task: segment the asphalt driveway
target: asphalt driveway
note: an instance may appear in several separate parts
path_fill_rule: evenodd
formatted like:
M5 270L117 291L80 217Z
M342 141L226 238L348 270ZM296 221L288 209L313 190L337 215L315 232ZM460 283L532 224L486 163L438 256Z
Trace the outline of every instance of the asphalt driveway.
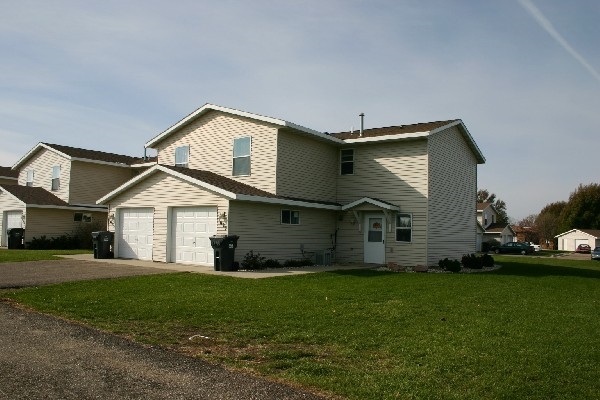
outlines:
M320 399L323 398L290 386L219 367L200 360L157 347L148 347L65 320L22 309L8 302L0 302L0 398L11 399ZM0 263L0 288L13 288L42 285L74 280L103 279L127 276L174 272L169 270L74 260Z

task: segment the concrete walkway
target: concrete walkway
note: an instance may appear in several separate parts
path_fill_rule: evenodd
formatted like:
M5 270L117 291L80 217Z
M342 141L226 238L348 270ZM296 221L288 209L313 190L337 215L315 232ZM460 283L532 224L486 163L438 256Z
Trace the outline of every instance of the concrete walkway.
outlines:
M162 270L208 274L213 275L226 276L255 279L297 275L321 272L341 270L364 269L369 269L377 267L377 265L359 264L339 264L328 266L317 266L305 267L294 269L274 269L254 271L215 271L213 266L199 265L193 265L174 263L167 263L129 259L94 259L92 254L80 254L78 255L63 255L59 256L69 259L84 261L98 262L119 265L126 265L139 267L156 268Z

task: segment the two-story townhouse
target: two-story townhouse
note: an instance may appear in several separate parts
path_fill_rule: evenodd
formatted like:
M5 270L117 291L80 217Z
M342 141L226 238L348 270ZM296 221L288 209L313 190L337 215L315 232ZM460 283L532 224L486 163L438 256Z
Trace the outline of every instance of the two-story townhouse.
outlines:
M516 234L512 227L509 224L497 222L498 214L493 204L488 202L479 202L477 205L477 221L481 228L480 234L482 239L479 241L485 244L477 250L487 250L488 246L484 243L494 243L496 242L503 244L515 241Z
M18 182L18 176L19 174L17 170L14 170L10 167L1 167L0 165L0 184L15 184L15 186Z
M25 228L25 242L44 236L48 239L65 235L72 235L80 228L93 225L102 229L106 226L107 208L96 204L97 199L130 179L153 162L134 157L47 143L38 143L11 168L20 171L15 185L0 185L0 232L2 232L2 245L7 245L6 235L9 228Z
M324 134L283 120L218 106L207 104L147 142L145 147L157 149L158 160L156 165L103 197L97 202L109 206L109 229L116 231L115 252L117 257L212 265L213 254L209 239L211 235L232 234L240 236L236 253L238 261L251 250L269 258L283 260L300 257L303 251L312 253L334 248L338 262L434 264L442 257L460 258L463 254L475 251L476 233L472 218L475 208L477 165L486 161L462 121L458 120L367 130L357 133Z

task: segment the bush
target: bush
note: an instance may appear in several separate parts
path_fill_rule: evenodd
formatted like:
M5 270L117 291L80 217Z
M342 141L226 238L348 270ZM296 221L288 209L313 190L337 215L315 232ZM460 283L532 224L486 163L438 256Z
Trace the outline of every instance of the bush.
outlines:
M481 269L484 267L493 267L494 263L493 257L488 254L480 255L482 256L476 256L474 253L469 255L464 255L462 258L462 264L464 268L475 269Z
M263 268L268 269L273 269L282 268L282 264L278 261L273 259L268 259L263 262Z
M439 267L447 271L454 272L460 272L461 268L461 263L457 260L451 260L447 258L443 259L438 262Z
M58 237L54 237L49 239L44 235L39 238L34 238L29 242L27 242L27 248L33 250L68 250L79 249L81 248L79 239L77 237L69 235L63 235Z
M309 259L302 259L300 260L288 260L284 262L283 267L286 268L297 268L314 265L314 263Z
M245 254L243 261L241 263L242 268L248 270L259 270L264 268L265 257L262 257L258 251L255 255L252 250Z
M493 257L488 254L486 254L482 256L482 263L483 267L490 268L494 266L494 261Z

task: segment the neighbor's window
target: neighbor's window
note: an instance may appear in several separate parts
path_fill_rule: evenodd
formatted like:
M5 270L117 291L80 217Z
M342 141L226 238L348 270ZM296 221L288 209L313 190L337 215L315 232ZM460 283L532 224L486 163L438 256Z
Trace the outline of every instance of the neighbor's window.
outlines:
M248 137L234 138L233 155L233 176L249 176L251 171L251 136L246 136Z
M185 145L187 146L181 146L176 148L175 153L175 166L184 167L188 168L189 158L189 145Z
M396 241L403 242L412 242L412 214L403 213L405 214L398 214L396 218Z
M299 211L289 210L281 210L281 223L284 224L299 224Z
M83 222L90 223L92 222L92 218L91 214L87 213L83 213L77 212L75 213L74 214L74 221L77 222Z
M340 171L341 175L354 175L354 149L345 149L340 151Z
M27 171L26 182L26 186L33 186L34 172L33 170L29 170Z
M53 166L52 169L52 180L51 189L52 191L56 191L60 189L60 166Z

